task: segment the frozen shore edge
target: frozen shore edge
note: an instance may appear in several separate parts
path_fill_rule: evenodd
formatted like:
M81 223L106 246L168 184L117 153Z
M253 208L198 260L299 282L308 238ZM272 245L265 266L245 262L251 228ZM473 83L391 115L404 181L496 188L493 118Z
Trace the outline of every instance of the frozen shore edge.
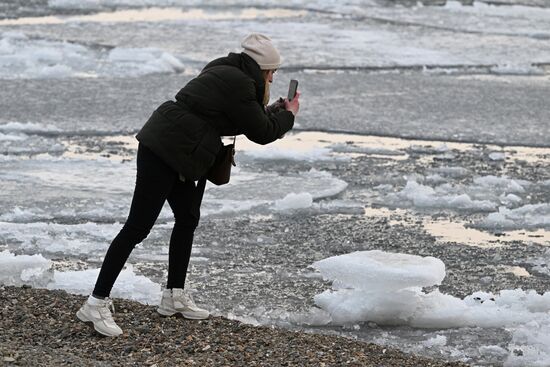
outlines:
M116 338L99 337L91 328L77 320L74 315L84 300L85 296L71 295L64 291L6 286L0 288L0 329L2 333L0 340L0 364L24 366L40 364L44 366L77 365L104 366L129 365L154 365L158 366L179 365L213 366L217 365L296 366L344 365L357 366L467 366L461 363L440 361L403 353L397 350L353 340L339 336L313 334L269 327L248 325L216 316L202 322L175 318L162 318L155 312L154 307L120 299L115 300L116 313L115 318L124 331L123 336Z

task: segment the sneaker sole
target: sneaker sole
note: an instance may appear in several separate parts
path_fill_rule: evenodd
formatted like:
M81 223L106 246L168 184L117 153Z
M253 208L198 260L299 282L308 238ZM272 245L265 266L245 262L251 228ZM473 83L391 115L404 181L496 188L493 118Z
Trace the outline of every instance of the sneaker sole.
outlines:
M119 335L108 334L101 331L97 329L94 322L90 320L79 310L76 314L77 318L84 323L92 328L98 333L103 336L108 337L112 337L117 336Z
M158 308L157 311L160 315L166 317L175 316L181 318L183 318L193 320L201 320L208 319L210 315L209 315L205 317L199 317L187 315L181 312L173 312Z

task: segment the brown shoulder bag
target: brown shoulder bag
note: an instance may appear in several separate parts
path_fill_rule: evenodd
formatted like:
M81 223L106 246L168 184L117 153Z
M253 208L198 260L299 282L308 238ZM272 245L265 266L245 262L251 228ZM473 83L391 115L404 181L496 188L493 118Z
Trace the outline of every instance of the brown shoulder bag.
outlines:
M222 148L222 152L218 153L218 158L214 164L209 170L207 175L207 179L211 182L216 185L220 185L227 184L230 180L231 166L237 166L234 159L235 153L235 146L236 136L235 136L232 144L224 145Z

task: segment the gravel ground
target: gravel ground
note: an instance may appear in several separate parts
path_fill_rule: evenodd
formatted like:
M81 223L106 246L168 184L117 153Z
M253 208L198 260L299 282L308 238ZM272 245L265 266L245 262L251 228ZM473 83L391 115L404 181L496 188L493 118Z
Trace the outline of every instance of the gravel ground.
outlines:
M78 365L109 366L113 365L200 366L341 366L464 366L464 364L437 361L406 354L396 350L351 340L343 337L311 334L267 327L255 327L219 317L201 321L194 321L176 318L163 318L156 314L153 307L123 300L116 300L117 311L116 319L126 332L119 338L107 338L99 336L87 325L76 320L75 313L86 297L70 295L63 291L52 291L29 288L3 287L1 291L0 328L2 332L0 341L1 365L40 366Z

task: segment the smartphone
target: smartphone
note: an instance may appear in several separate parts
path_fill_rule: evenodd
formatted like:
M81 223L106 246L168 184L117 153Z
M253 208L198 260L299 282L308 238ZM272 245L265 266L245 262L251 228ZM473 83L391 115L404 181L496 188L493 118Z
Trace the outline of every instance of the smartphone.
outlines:
M291 101L296 95L297 90L298 86L298 81L293 79L290 82L289 86L288 95L288 100Z

